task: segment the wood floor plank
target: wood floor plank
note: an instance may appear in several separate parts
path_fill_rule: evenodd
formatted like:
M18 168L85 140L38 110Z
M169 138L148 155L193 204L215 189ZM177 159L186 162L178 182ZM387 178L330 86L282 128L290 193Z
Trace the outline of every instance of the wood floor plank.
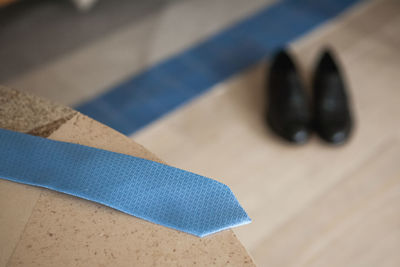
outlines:
M400 147L399 139L390 139L369 159L356 171L343 178L334 186L312 202L309 206L279 228L252 253L261 266L394 266L399 263L400 257L394 252L400 245L400 208L398 204L400 199Z

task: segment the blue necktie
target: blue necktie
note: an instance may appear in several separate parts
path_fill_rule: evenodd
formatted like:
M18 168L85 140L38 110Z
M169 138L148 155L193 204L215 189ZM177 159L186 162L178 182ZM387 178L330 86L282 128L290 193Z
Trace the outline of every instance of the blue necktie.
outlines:
M122 154L76 144L55 141L8 130L0 129L0 178L26 184L43 187L100 203L145 220L202 237L225 229L245 224L251 221L229 188L220 182L189 172L176 168L152 161Z

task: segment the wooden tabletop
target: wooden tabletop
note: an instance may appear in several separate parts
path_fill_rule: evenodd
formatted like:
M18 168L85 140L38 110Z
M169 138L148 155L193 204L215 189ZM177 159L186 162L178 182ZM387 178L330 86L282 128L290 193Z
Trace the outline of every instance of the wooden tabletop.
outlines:
M252 259L230 229L204 238L200 238L142 220L96 203L45 189L15 183L0 179L0 266L178 266L189 266L193 265L204 266L254 266ZM143 147L120 133L71 109L31 95L0 86L0 127L62 141L81 144L162 162L159 158Z

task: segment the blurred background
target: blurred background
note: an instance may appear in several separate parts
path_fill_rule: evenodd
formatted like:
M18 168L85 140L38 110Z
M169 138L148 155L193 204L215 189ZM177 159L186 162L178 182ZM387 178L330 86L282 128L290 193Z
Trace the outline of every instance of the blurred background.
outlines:
M0 84L41 96L75 108L87 115L131 137L172 165L217 179L230 187L253 220L252 224L233 229L259 266L400 266L400 122L400 0L253 0L185 0L73 0L0 0ZM266 127L264 118L266 73L272 53L281 46L288 46L295 57L305 81L309 82L318 53L327 46L334 49L341 64L350 90L356 121L356 129L349 143L339 147L331 147L314 138L305 146L291 146L275 138Z

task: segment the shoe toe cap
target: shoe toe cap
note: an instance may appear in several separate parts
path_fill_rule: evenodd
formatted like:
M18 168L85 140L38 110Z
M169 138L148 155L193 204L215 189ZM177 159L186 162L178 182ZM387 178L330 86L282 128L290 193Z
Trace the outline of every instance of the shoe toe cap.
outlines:
M350 127L346 126L342 126L344 127L330 127L324 131L323 135L322 136L324 140L330 143L339 145L344 143L349 139L351 130Z
M306 143L308 140L310 135L310 131L305 126L293 125L288 127L287 128L285 132L286 132L286 139L294 143L301 144Z

